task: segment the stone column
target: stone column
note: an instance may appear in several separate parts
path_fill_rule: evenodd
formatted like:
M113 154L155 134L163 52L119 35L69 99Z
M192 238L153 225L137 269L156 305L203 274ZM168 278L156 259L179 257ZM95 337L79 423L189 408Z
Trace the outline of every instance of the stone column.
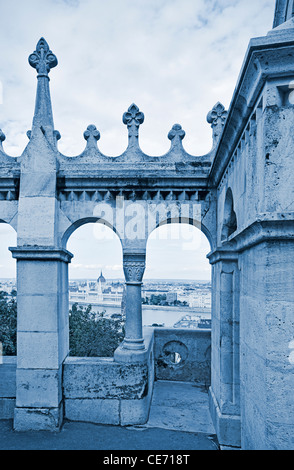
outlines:
M73 257L67 250L37 247L26 247L10 248L13 255L17 260L17 293L18 311L17 334L17 373L16 404L14 420L14 429L18 431L37 430L47 430L54 431L59 430L63 419L62 392L62 365L69 352L69 324L68 289L68 264Z
M226 446L240 447L240 388L239 315L239 300L240 296L238 258L237 253L226 251L218 251L209 256L213 272L212 330L212 372L210 394L210 408L220 444Z
M143 253L124 253L123 260L123 266L126 283L126 305L125 310L126 314L125 337L121 346L115 353L115 360L119 361L123 360L136 359L140 360L144 357L145 348L142 325L142 308L141 289L143 276L145 269L145 252Z

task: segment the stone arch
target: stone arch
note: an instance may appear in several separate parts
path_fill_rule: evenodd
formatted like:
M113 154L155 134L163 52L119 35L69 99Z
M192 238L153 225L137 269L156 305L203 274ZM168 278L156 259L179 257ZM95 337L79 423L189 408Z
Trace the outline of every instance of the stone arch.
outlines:
M3 248L6 249L7 249L7 254L9 260L11 256L11 253L9 253L11 245L16 246L17 242L17 232L16 223L13 224L11 221L8 221L3 218L0 219L0 224L5 226L8 227L9 233L9 238L11 238L11 241L8 242L10 243ZM1 233L0 235L1 244L3 247L3 244L1 238ZM12 242L12 237L15 237L15 241L13 240Z
M224 206L224 211L222 228L221 235L221 241L224 241L228 239L237 229L237 219L236 214L234 210L234 203L233 194L231 188L228 188L226 194Z
M93 223L97 223L105 225L111 229L118 237L121 243L121 239L119 234L114 225L113 225L108 221L105 219L99 217L89 216L90 217L85 217L78 219L69 226L64 232L61 238L61 240L62 248L66 249L67 243L70 237L77 229L86 224Z
M147 243L150 236L158 227L174 223L186 224L195 226L198 229L205 235L209 243L211 251L214 247L214 242L213 237L209 229L201 222L199 220L188 217L175 218L173 217L168 217L164 219L163 219L156 224L148 234L147 241Z
M12 228L14 231L15 232L17 233L17 229L15 225L15 224L12 223L12 221L8 221L3 218L1 219L0 220L0 224L5 224Z

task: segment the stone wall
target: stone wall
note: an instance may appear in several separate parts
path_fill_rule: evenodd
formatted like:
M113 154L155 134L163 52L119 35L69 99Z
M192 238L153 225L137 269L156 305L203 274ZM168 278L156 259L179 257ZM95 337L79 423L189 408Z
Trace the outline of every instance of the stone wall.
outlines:
M262 450L294 449L293 425L294 421L293 390L293 357L291 353L294 348L293 338L294 324L293 308L294 298L294 243L277 241L270 243L265 243L252 248L242 255L241 265L242 287L242 301L240 310L241 322L241 388L242 448Z
M12 419L14 415L14 411L16 399L16 364L17 358L14 356L1 356L0 359L0 419Z
M192 382L199 386L207 387L210 385L211 363L211 330L205 330L173 329L159 328L155 328L155 344L154 348L155 362L155 380L166 380Z
M65 418L74 421L80 421L113 425L122 425L145 424L148 419L153 387L154 376L153 361L153 336L152 331L145 337L146 350L145 359L141 362L134 362L119 363L110 358L79 358L69 357L64 361L63 376Z
M241 447L245 450L280 450L293 448L293 398L290 391L294 388L293 369L293 360L289 360L293 343L293 182L294 161L293 156L294 141L292 131L294 114L292 82L294 74L292 57L294 49L293 41L294 23L293 18L286 26L268 33L266 37L251 40L235 90L222 136L219 143L209 180L217 186L217 249L209 255L213 270L212 309L212 385L210 391L210 408L220 445Z

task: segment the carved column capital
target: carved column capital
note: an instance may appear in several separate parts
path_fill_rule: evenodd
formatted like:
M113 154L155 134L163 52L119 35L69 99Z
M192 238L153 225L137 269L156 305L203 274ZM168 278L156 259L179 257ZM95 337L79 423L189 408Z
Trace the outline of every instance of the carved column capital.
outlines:
M123 267L125 276L126 284L137 284L141 285L145 269L145 255L139 254L125 254L123 258Z

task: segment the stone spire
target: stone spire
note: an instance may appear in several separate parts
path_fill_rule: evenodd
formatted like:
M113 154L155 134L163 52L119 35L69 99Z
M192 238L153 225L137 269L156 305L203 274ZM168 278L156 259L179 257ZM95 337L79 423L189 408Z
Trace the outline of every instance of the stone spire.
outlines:
M213 131L213 145L214 147L217 143L221 135L227 118L227 114L228 114L223 105L219 102L218 102L207 115L207 122L212 125L211 126Z
M44 38L41 38L38 43L35 50L29 57L29 64L38 71L37 77L38 81L34 115L32 129L32 133L28 133L29 139L33 135L35 128L42 129L42 132L46 134L47 138L53 142L60 137L59 133L54 131L54 126L53 117L50 94L49 81L50 80L48 75L51 69L56 66L58 62L56 57L49 48L48 44Z

